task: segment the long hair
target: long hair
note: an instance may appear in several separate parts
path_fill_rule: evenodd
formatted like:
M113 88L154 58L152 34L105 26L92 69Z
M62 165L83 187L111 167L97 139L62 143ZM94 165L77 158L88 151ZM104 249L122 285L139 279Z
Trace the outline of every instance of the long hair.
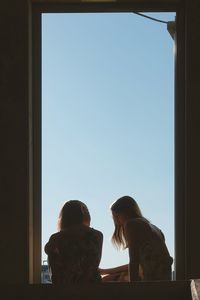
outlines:
M137 203L132 197L128 196L123 196L117 200L112 204L110 208L111 208L113 219L115 227L112 239L113 244L119 249L121 248L124 249L127 247L127 242L125 237L124 230L123 226L119 223L118 217L119 215L123 215L130 218L144 218L139 207Z
M71 226L75 225L79 225L84 223L85 222L91 223L90 222L91 219L89 211L86 205L82 202L78 200L70 200L66 202L65 203L61 210L59 214L58 223L58 230L62 230L66 229Z

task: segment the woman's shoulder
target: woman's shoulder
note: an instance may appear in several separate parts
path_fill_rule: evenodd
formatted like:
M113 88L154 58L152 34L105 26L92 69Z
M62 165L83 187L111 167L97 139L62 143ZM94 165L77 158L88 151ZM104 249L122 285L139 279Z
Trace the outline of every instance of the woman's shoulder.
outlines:
M152 236L153 235L158 236L163 239L165 239L164 236L164 235L160 228L153 224L148 220L144 218L134 218L136 219L132 219L127 222L126 226L128 226L128 228L133 228L137 231L144 232L142 233L148 234Z
M125 225L126 228L135 228L148 227L150 226L150 222L147 219L143 218L132 218L128 220L127 221Z
M47 254L53 250L57 247L57 243L59 239L60 235L60 232L55 232L57 233L52 234L49 239L49 240L46 244L44 248L44 249Z
M49 238L48 244L49 243L53 243L60 239L61 235L61 232L55 232L57 233L53 233Z
M150 222L144 218L132 218L127 221L125 225L125 233L127 237L127 238L132 240L134 237L134 242L143 240L150 232L151 231L150 226Z
M54 233L50 236L50 240L54 240L60 237L61 233L60 231Z
M90 226L89 230L91 234L97 238L102 239L103 239L103 233L100 231L91 227Z
M160 240L165 241L165 238L163 233L160 228L153 224L151 222L144 218L136 218L128 221L126 225L127 230L131 231L140 236L140 240L147 239Z

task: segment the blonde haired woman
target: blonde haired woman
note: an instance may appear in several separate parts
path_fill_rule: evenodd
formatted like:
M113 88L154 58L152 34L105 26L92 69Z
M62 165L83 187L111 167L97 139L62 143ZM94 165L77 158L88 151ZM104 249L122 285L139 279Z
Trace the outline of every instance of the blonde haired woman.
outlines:
M111 210L115 227L112 239L113 243L119 248L128 248L129 254L129 264L109 269L100 269L104 281L132 281L130 282L145 280L171 280L171 267L173 260L169 254L162 231L157 227L149 222L142 214L137 202L129 196L125 196L120 198L111 205Z

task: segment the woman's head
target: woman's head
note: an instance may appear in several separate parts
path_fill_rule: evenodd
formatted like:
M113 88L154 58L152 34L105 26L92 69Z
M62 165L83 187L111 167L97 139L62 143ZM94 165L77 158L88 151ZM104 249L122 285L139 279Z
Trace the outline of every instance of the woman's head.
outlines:
M90 226L90 221L91 219L89 211L86 205L82 202L78 200L70 200L66 202L65 203L60 212L58 222L58 230L63 230L71 226L83 224Z
M126 221L127 220L131 218L134 218L143 217L140 209L137 203L132 197L128 196L123 196L117 200L111 205L111 209L114 223L115 225L115 229L112 238L113 243L119 248L126 248L127 245L126 240L124 234L124 229L122 220Z
M128 196L123 196L114 202L111 206L111 210L115 215L119 215L129 218L127 217L133 218L142 217L142 214L140 209L137 203L132 197Z

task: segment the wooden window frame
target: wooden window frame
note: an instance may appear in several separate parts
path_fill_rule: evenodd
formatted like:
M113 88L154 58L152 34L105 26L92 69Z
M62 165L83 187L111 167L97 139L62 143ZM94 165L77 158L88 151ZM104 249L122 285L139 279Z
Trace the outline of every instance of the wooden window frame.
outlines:
M187 245L186 214L186 147L186 90L187 86L186 75L186 57L185 48L186 36L185 32L186 20L186 10L182 2L177 0L156 1L148 0L130 0L128 1L122 0L103 2L72 1L64 0L60 1L52 0L32 0L30 3L30 11L29 15L30 19L30 61L29 63L31 76L30 87L31 92L30 101L30 158L30 188L29 215L29 283L41 283L41 144L41 47L41 17L42 13L99 12L129 12L133 11L144 12L176 12L176 31L175 78L175 205L175 278L176 280L187 279Z

